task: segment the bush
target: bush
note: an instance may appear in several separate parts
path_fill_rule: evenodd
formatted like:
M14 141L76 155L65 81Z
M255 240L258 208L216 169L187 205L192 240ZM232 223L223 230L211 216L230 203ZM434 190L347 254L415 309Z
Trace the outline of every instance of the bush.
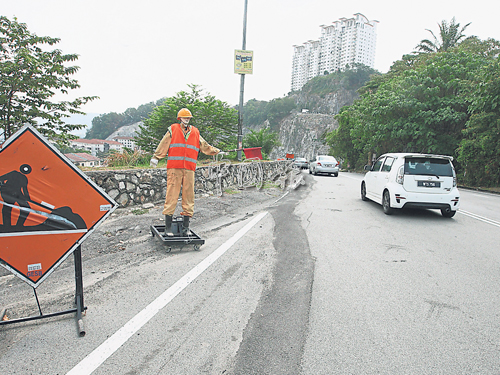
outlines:
M147 153L136 151L133 152L129 150L125 149L122 153L116 152L111 152L109 156L105 160L105 165L109 167L114 167L137 166L149 166L151 155Z

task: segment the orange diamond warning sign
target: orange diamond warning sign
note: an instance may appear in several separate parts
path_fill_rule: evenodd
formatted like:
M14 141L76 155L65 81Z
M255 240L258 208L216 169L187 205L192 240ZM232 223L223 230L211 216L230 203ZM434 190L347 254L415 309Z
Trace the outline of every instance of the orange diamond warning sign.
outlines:
M5 142L0 151L0 264L35 288L85 240L100 223L108 217L117 205L112 199L32 127L28 126L19 131Z

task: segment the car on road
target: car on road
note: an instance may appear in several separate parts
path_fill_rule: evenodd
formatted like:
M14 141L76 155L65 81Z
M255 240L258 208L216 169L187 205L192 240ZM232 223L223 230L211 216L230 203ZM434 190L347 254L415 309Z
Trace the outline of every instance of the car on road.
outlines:
M339 162L333 156L325 155L318 155L315 159L309 163L309 173L316 175L319 173L333 175L337 178L339 171Z
M371 200L382 205L384 213L392 214L395 209L406 208L439 209L444 217L452 218L460 206L460 196L457 186L456 174L452 162L454 157L442 155L411 153L388 153L379 157L372 166L365 166L366 173L361 184L361 197L364 201Z
M303 169L307 169L309 165L309 162L304 158L297 158L293 161L292 165L293 167Z

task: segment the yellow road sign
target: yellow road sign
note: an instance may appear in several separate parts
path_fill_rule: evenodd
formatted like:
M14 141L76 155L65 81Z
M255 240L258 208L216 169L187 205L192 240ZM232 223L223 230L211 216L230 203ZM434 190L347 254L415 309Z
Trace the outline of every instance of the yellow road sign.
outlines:
M237 74L253 74L253 51L245 50L235 50L234 65L234 72Z

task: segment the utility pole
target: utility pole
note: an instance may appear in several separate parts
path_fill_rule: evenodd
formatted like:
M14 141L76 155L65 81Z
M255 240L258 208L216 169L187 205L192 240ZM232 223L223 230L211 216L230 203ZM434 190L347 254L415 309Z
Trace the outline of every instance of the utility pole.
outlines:
M245 74L241 74L240 81L240 94L238 112L238 136L237 140L238 146L237 157L238 161L242 161L242 146L243 148L242 140L243 136L242 132L243 122L243 112L244 90ZM246 50L246 36L247 14L247 6L248 0L244 0L244 14L243 31L243 35L242 50Z

